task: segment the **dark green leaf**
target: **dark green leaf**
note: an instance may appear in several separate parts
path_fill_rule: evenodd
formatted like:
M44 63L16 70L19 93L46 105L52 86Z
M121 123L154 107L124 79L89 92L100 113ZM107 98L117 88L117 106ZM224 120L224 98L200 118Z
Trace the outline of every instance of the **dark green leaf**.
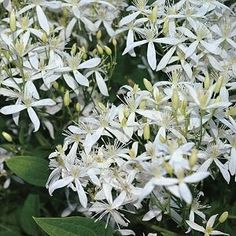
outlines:
M93 219L91 219L83 217L68 217L66 218L34 218L34 219L39 226L46 232L51 236L112 236L112 231L110 227L105 228L105 224L102 222L97 222L95 223Z
M9 169L24 180L25 181L33 185L42 187L45 186L48 176L49 176L48 163L47 161L41 158L33 156L18 156L10 158L7 162L6 162Z
M19 233L11 231L0 231L0 236L21 236Z
M27 198L24 203L24 205L21 211L21 215L20 222L22 228L27 234L32 235L34 236L38 234L38 228L35 222L32 217L35 216L39 216L40 212L40 207L39 196L36 194L29 194Z

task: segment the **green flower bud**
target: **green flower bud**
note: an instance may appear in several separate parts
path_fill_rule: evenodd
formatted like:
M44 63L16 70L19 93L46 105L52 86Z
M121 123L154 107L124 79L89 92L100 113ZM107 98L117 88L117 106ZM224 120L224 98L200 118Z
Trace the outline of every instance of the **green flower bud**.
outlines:
M4 131L3 130L2 135L6 141L10 142L14 141L13 140L12 136L8 133Z
M96 47L99 54L102 55L104 54L103 48L99 45L98 46L98 43Z
M153 89L153 87L150 81L145 78L144 77L143 82L145 87L150 93Z
M107 46L104 46L104 51L105 49L106 54L110 56L112 54L112 50Z
M112 43L115 48L117 45L117 41L114 37L112 40Z
M157 9L158 11L157 4L152 10L151 15L150 13L149 20L153 23L155 23L157 19Z
M229 213L228 215L228 211L224 211L226 212L223 212L219 218L219 222L222 223L223 223L227 220Z
M215 93L219 93L221 88L223 84L224 79L223 76L220 76L220 77L217 81L215 85L214 91Z
M150 138L150 127L148 123L147 122L144 126L144 140L149 140Z
M17 31L16 30L16 19L15 12L13 9L10 14L10 30L13 32Z
M76 103L75 108L76 111L79 112L81 111L81 105L78 103Z
M96 34L96 39L99 40L101 39L102 35L102 31L100 29Z
M171 101L172 99L172 107L175 109L173 110L177 110L179 106L179 97L178 92L175 88L174 91L173 90Z
M64 104L65 106L69 106L69 105L71 101L70 97L69 90L66 90L65 94L64 95L64 99L63 97Z

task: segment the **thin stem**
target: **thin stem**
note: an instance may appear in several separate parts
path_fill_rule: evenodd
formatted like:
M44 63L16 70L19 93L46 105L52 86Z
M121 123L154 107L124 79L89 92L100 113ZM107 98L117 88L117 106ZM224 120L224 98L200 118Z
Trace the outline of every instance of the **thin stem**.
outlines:
M228 219L236 220L236 216L234 215L230 215L229 214Z
M202 142L203 130L203 120L202 122L203 113L204 112L200 111L200 136L199 141L197 147L199 148Z
M143 225L147 226L147 227L152 229L156 231L157 232L165 233L169 235L167 236L181 236L181 234L174 232L168 230L162 227L155 225L145 222L141 221L141 220L136 218L137 222L142 224Z

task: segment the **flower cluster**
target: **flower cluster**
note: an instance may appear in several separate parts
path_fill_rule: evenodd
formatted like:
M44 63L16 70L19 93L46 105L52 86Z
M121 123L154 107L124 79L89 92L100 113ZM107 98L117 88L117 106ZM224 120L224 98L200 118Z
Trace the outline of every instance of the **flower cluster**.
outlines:
M191 189L197 188L198 183L210 175L215 176L215 166L228 183L231 175L235 176L235 147L233 143L235 138L235 122L231 115L234 108L231 108L230 96L224 94L224 86L215 82L208 88L201 81L193 85L178 73L174 72L169 81L161 81L152 85L147 79L143 80L147 90L140 90L138 85L130 86L124 86L127 92L123 99L123 103L118 106L111 104L104 105L99 103L94 113L87 117L81 117L77 124L69 126L65 134L66 138L63 146L59 146L55 152L50 155L50 165L53 170L48 181L49 194L52 194L57 188L69 187L77 193L81 205L89 211L101 214L99 218L109 214L108 219L112 217L118 225L127 226L127 222L120 210L128 210L135 205L134 211L140 208L144 204L144 199L149 199L149 210L143 220L148 220L156 216L160 221L163 212L167 211L164 206L168 203L172 207L169 213L177 221L182 222L179 214L174 199L178 198L191 205L193 198Z
M177 69L181 71L189 80L193 80L201 74L208 75L208 71L209 66L215 71L229 76L235 76L235 51L236 47L235 40L236 32L235 17L232 13L231 9L217 1L181 0L174 4L170 4L165 1L156 1L150 5L147 0L136 0L133 6L128 6L127 11L131 13L120 20L118 33L128 31L126 43L126 47L123 54L129 53L131 56L135 56L134 48L147 44L147 60L152 70L170 72Z
M108 96L108 89L104 80L108 77L108 73L112 65L108 65L107 58L112 52L101 39L103 33L98 29L102 23L108 32L110 37L114 36L113 22L118 16L120 11L124 6L123 1L113 1L109 2L101 1L34 1L27 3L21 3L18 12L13 8L10 1L3 1L4 6L9 12L8 17L4 18L0 30L1 43L0 48L1 58L0 62L1 74L1 81L0 94L6 97L7 105L1 108L0 112L5 115L11 114L16 125L19 123L20 112L26 110L31 121L34 127L34 132L40 128L40 120L52 135L53 133L53 125L48 118L49 115L53 115L61 110L62 99L66 92L64 89L58 93L57 90L52 97L51 92L58 88L58 84L65 83L72 92L71 98L75 98L84 91L88 91L93 87L97 86L102 95ZM60 22L59 17L55 19L47 17L45 13L49 11L53 12L58 10L64 8L63 14L65 15L62 19L67 22ZM92 48L93 42L92 36L98 39L99 44ZM83 38L78 35L87 30L88 38ZM47 98L47 94L51 94L51 98ZM70 45L75 38L75 44ZM104 49L108 56L104 55L103 51ZM115 10L115 14L110 13ZM84 26L80 23L83 22Z
M130 5L124 0L72 0L50 1L43 0L21 1L17 4L7 0L1 0L0 7L1 20L0 27L0 113L12 116L9 127L14 127L14 135L24 137L21 125L25 120L31 124L26 136L33 137L32 132L40 132L41 126L49 133L51 139L55 139L55 129L64 130L64 140L49 157L51 173L46 185L51 196L58 189L65 188L68 206L63 213L64 217L75 210L97 220L103 219L124 235L135 234L129 227L132 214L136 214L144 221L156 220L161 221L167 215L187 232L198 231L207 236L225 234L215 229L214 225L217 215L212 215L207 222L204 210L209 206L201 204L200 199L205 197L202 188L207 177L210 182L222 177L228 185L233 178L236 182L236 109L235 105L236 71L236 30L234 6L230 8L216 0L202 0L158 1L136 0ZM109 94L114 92L111 79L117 62L117 42L126 42L123 55L127 53L133 57L140 56L144 65L138 66L147 69L151 79L143 79L143 83L137 84L132 79L118 91L118 102L109 102ZM0 176L6 174L3 165L7 151L0 149ZM225 212L219 219L219 223L223 223L227 217ZM6 179L4 187L8 186L10 180ZM60 127L55 126L60 118Z

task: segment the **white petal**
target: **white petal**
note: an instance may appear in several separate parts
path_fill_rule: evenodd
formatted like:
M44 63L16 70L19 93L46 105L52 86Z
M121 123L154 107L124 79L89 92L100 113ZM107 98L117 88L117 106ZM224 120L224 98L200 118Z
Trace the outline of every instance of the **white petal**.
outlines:
M152 209L150 210L143 216L142 221L148 221L154 218L155 217L157 217L160 213L161 215L161 210L159 209Z
M128 15L121 19L120 23L119 21L119 26L122 26L129 23L135 19L140 13L139 11L133 13L129 15Z
M167 189L174 195L179 198L182 196L180 196L179 187L176 185L172 185L174 186L168 186Z
M55 182L51 185L49 185L49 193L51 196L53 192L57 189L62 188L68 185L73 181L73 177L72 176L68 176Z
M36 11L40 27L48 34L49 34L49 26L48 21L45 14L44 13L42 9L38 4L36 7Z
M54 139L55 139L54 132L54 128L52 124L49 120L44 120L43 122L45 126L49 132L51 138Z
M41 99L43 100L36 101L32 103L33 108L35 106L51 106L56 105L56 102L51 99Z
M153 43L154 42L150 42L148 43L147 54L147 59L149 64L153 71L154 69L155 71L157 62L156 59L156 54L155 47Z
M212 216L211 216L207 222L207 226L209 227L213 227L214 221L215 223L216 217L219 215L217 214Z
M122 205L125 200L126 196L126 192L124 191L122 191L119 195L114 201L112 204L112 207L116 209L117 208L118 208Z
M224 165L217 159L214 160L216 164L220 170L220 171L222 175L228 184L230 181L230 175L228 169L224 166L226 165Z
M187 220L186 223L193 229L197 231L203 232L203 234L205 230L204 227L203 227L199 225L194 222L190 221Z
M101 59L99 58L94 58L90 59L82 63L78 66L78 69L93 68L99 65L101 61Z
M176 47L172 47L162 58L158 65L156 70L158 71L164 69L169 62L176 49Z
M110 184L104 183L103 186L103 191L105 195L105 197L109 204L112 204L113 201L111 192L112 190L112 186Z
M181 40L175 39L177 38L166 37L164 38L158 38L154 40L153 41L157 43L160 43L172 45L176 45L181 42L179 41Z
M186 51L185 56L185 58L187 58L191 56L192 56L192 55L195 51L199 43L198 41L195 41L192 43L191 44Z
M188 183L195 183L200 181L209 176L209 173L207 172L198 172L196 173L195 173L191 175L184 178L184 181Z
M73 73L77 82L82 85L85 86L89 86L89 82L87 78L79 72L76 70L74 70Z
M79 180L77 179L75 179L76 190L77 190L78 195L81 205L85 208L87 208L87 202L88 202L86 194Z
M6 106L0 109L0 112L5 115L7 115L17 113L27 108L26 107L25 105L9 105L7 106Z
M123 53L121 54L124 55L132 50L136 47L140 46L148 42L147 40L140 40L142 41L138 41L131 44L127 47L125 49Z
M229 163L229 170L231 174L231 175L235 175L236 173L236 148L232 147L231 152Z
M179 190L180 194L183 199L187 204L191 204L192 202L192 195L188 187L185 183L180 183L179 186Z
M35 129L34 128L34 132L38 131L39 127L40 127L40 123L39 119L37 115L33 109L34 108L30 107L26 109L28 110L27 111L31 121L32 121L33 124Z
M176 184L178 181L178 180L174 178L169 178L161 177L159 178L154 178L151 180L153 184L160 186L167 186Z
M78 85L72 76L68 74L64 74L63 77L65 81L70 88L75 91L77 89Z
M109 94L108 95L108 90L105 82L104 81L104 80L99 72L95 71L95 76L98 87L100 91L104 96L108 96Z
M211 233L211 235L230 235L226 233L224 233L222 232L217 230L213 230Z

